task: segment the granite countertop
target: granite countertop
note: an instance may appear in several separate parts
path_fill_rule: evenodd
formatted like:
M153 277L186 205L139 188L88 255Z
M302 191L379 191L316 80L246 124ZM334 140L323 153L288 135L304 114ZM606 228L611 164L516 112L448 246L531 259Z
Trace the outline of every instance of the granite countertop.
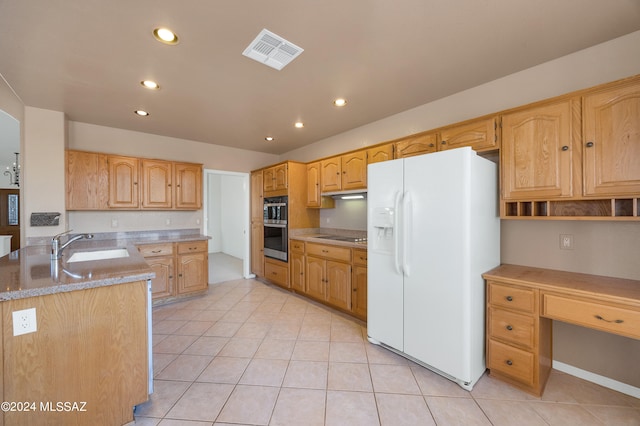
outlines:
M366 231L358 231L338 229L328 228L308 228L304 229L289 230L289 238L293 240L299 240L309 242L340 246L363 249L367 250L367 241L359 241L357 242L334 240L325 237L330 236L345 237L366 238L367 234Z
M17 299L118 284L155 278L155 275L137 249L136 245L167 242L206 240L210 238L195 232L183 232L160 231L154 232L113 233L95 234L94 239L75 241L62 251L62 259L51 261L51 238L42 239L46 244L31 245L0 258L0 301ZM67 262L75 252L114 249L125 248L128 252L128 257L78 262ZM66 237L62 237L62 243L66 242Z

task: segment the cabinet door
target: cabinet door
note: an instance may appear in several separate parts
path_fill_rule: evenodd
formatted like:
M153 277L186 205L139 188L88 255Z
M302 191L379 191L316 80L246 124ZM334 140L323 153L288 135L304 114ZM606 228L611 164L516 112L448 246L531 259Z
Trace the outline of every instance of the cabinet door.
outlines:
M326 261L326 276L327 284L326 297L327 302L337 307L347 310L351 309L351 265L332 261Z
M585 130L583 151L584 155L584 195L602 196L607 195L615 196L622 195L637 196L640 192L640 85L636 84L586 96L584 104L584 126Z
M362 150L354 153L343 155L341 159L342 165L342 179L341 186L342 190L366 188L367 182L367 171L366 150Z
M264 229L262 221L251 223L251 269L252 273L259 277L264 276L264 268L263 243L264 245L263 236Z
M139 192L138 183L139 163L138 158L114 156L108 156L109 176L109 208L139 208Z
M325 278L325 261L318 258L308 256L306 259L306 281L307 279L306 294L320 300L326 300L326 294L325 287L326 289Z
M263 173L263 190L264 192L273 191L275 190L275 170L274 166L264 170Z
M561 102L532 108L505 115L502 119L502 141L501 158L503 199L528 199L562 197L570 197L574 195L574 175L579 185L580 161L576 137L580 132L578 102L574 100L567 100Z
M437 133L427 133L408 137L396 142L395 143L395 158L403 158L437 151L437 143L438 137Z
M167 297L174 295L174 256L161 256L159 257L151 257L145 259L147 263L155 274L155 278L152 279L152 298L155 299Z
M472 147L476 151L482 151L496 149L498 148L498 137L497 126L498 120L496 116L491 118L484 119L446 128L440 131L440 139L439 150L451 149L468 146Z
M67 210L104 210L108 208L109 185L108 176L107 155L89 152L75 151L66 151L66 206Z
M320 207L321 202L320 201L320 162L315 162L307 165L307 207Z
M334 157L332 158L321 161L321 192L325 192L338 191L342 189L342 172L341 157Z
M199 252L195 253L178 255L178 284L177 293L182 294L202 290L206 290L208 285L208 256L206 252Z
M393 160L393 146L392 142L387 144L381 145L376 147L367 149L367 164L371 164L384 161Z
M202 167L200 164L180 163L174 163L175 176L175 200L174 207L178 209L199 210L202 206Z
M261 222L262 224L263 218L264 209L263 190L263 171L256 171L251 173L251 222Z
M304 272L305 268L304 259L304 255L299 253L294 253L292 252L289 259L291 271L290 274L291 287L295 290L301 292L305 292L305 276Z
M274 180L275 178L274 190L286 190L288 187L288 170L286 163L274 167Z
M173 207L172 192L173 163L167 161L142 159L142 204L143 208L167 209Z
M354 315L361 319L366 320L367 314L367 267L360 265L354 265L353 270L352 286L351 305L351 310Z

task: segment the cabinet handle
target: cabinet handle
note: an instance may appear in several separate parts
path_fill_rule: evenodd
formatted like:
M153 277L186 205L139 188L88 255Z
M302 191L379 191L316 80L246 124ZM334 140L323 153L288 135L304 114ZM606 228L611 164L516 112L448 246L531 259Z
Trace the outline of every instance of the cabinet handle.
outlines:
M328 253L328 250L323 249L322 252L324 253Z
M169 275L169 279L173 279L173 276L171 275Z
M514 328L510 325L507 325L506 328L507 330L512 331L513 329Z
M514 364L513 363L511 360L506 360L506 364L510 366Z
M179 272L178 277L182 277L183 276L181 272L180 274Z
M562 146L562 151L566 151L570 148L569 147L565 145L566 146Z
M435 144L431 143L430 142L429 147L434 147L434 145Z
M354 287L353 292L357 292L357 288L355 288Z
M506 296L506 300L510 302L513 301L513 297L511 296Z
M594 146L594 142L590 142L592 141L586 143L587 148L588 146L589 148Z
M596 319L610 323L613 323L620 324L624 322L625 321L620 319L612 320L608 320L599 315L594 315L594 316Z
M155 253L160 253L162 252L161 248L160 250L153 250L150 252Z
M446 145L448 143L446 142L448 141L445 140L441 141L442 146L443 145Z

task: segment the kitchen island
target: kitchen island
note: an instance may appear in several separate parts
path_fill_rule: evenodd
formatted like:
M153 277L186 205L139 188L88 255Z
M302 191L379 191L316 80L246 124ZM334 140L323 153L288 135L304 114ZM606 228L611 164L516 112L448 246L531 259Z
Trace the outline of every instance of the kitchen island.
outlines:
M148 283L154 274L134 245L122 240L77 241L65 249L60 260L50 260L50 245L29 246L0 258L0 304L2 309L1 324L4 336L0 340L0 391L3 403L0 424L14 425L53 424L77 425L84 424L125 424L133 420L133 407L147 400L149 393L150 304ZM73 253L117 249L126 249L126 255L121 258L68 262ZM29 313L35 313L35 321L29 321Z

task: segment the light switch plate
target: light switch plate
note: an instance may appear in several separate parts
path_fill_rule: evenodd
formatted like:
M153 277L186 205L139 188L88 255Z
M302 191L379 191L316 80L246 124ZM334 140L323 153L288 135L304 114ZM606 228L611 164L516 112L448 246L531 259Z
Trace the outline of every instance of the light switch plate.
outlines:
M24 310L16 311L12 312L13 328L14 336L17 336L30 333L37 331L36 308L30 308Z

